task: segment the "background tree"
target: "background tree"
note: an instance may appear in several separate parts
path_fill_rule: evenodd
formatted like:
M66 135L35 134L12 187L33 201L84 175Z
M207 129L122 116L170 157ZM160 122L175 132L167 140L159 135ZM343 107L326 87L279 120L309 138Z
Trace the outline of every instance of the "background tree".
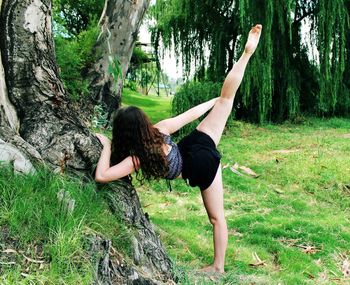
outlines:
M75 36L79 35L82 31L87 30L91 22L97 21L101 15L105 1L103 0L53 0L54 14L54 18L55 22L59 24L65 28L66 36Z
M346 32L349 28L348 13L346 9L346 1L295 0L281 1L264 0L260 1L244 0L240 1L224 0L219 1L159 0L151 10L157 24L153 27L153 42L157 45L161 38L166 48L174 46L178 56L182 56L186 73L188 74L192 63L197 68L195 79L218 82L222 80L243 48L246 35L253 24L260 23L264 26L262 40L248 70L239 93L235 101L236 118L243 118L258 122L271 121L279 121L295 118L302 113L309 113L323 116L340 115L349 115L348 93L344 92L342 80L344 74L346 50L345 43ZM305 41L306 34L311 36Z
M100 21L101 32L94 48L94 52L98 57L93 66L87 73L86 78L90 81L89 89L95 99L100 102L104 102L110 113L118 107L120 103L120 99L123 83L137 38L138 31L142 20L150 2L149 0L132 1L110 0L106 0ZM121 68L121 75L116 82L108 71L108 67L111 62L111 58L119 61Z

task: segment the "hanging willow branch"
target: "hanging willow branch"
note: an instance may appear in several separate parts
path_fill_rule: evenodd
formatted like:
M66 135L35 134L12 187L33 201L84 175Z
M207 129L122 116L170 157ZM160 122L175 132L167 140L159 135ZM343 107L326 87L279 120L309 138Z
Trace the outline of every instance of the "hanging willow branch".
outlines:
M156 35L154 43L158 45L161 39L165 48L174 47L177 57L181 55L185 73L189 74L194 65L197 70L195 80L206 80L221 82L233 63L233 59L238 57L242 51L247 34L253 24L259 23L263 24L263 34L257 51L249 65L239 93L236 98L236 117L258 122L273 121L281 121L298 117L302 112L320 115L347 115L350 109L349 91L344 86L347 79L344 75L346 52L350 52L346 44L346 32L349 28L349 12L346 5L350 6L349 0L326 1L318 0L218 0L158 0L151 13L157 22L153 30ZM317 39L309 44L305 41L305 33L310 33L310 39Z

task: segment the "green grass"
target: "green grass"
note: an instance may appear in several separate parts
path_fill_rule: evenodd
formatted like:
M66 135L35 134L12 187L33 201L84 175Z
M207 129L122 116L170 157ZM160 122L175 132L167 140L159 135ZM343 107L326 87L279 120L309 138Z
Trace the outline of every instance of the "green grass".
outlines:
M350 258L350 222L349 218L350 198L350 139L345 135L350 133L350 121L343 119L322 120L318 119L308 119L305 123L298 125L291 124L258 126L240 122L231 123L222 138L219 148L223 156L222 165L237 163L250 168L260 175L256 180L247 175L239 176L230 171L230 167L223 169L223 177L225 192L225 208L229 231L229 242L225 266L226 276L219 281L213 282L206 279L205 284L350 284L350 280L343 277L341 266L345 257ZM198 279L195 269L212 262L212 235L211 228L201 201L199 190L187 187L182 181L174 181L173 186L174 192L169 193L165 183L153 183L138 188L144 209L150 214L151 221L156 224L166 249L179 265L188 266L188 274L190 281L184 281L184 284L194 284L194 279ZM253 267L248 264L256 262L253 257L254 252L264 261L266 265ZM305 252L306 245L315 248L315 252Z
M219 148L223 156L222 165L237 163L250 168L260 175L256 180L247 175L237 176L227 167L222 171L225 191L225 209L229 232L229 241L225 265L226 275L215 281L200 275L196 270L212 261L212 232L200 196L199 189L189 187L181 180L171 182L174 192L169 192L165 181L153 182L137 186L144 212L148 213L158 232L167 251L176 263L176 272L181 284L338 284L350 284L350 280L343 277L341 266L345 258L350 258L350 222L349 218L350 200L350 148L350 120L334 118L329 120L306 119L304 123L297 125L290 124L258 126L241 122L230 122L223 136ZM24 251L25 256L46 261L43 266L25 262L22 255L0 254L0 262L14 261L15 265L0 265L0 284L90 284L93 277L84 238L90 233L98 232L113 240L113 245L124 244L125 230L116 217L111 214L102 196L95 192L93 184L84 184L81 180L55 175L42 171L33 176L14 176L8 168L0 168L0 251L11 248ZM154 123L170 116L170 103L168 99L144 96L124 89L123 104L137 105L145 110ZM76 207L71 215L67 215L61 208L56 195L61 189L66 189L76 201ZM261 266L250 266L255 260L252 255L256 253L265 263ZM127 255L130 250L128 246L120 249ZM26 278L20 273L28 273ZM305 250L308 245L312 251Z
M26 176L14 175L11 169L1 166L0 173L0 284L83 284L91 284L93 280L93 273L91 259L88 253L87 239L98 232L101 236L112 240L114 246L125 245L125 230L118 219L109 211L106 203L101 194L96 192L94 183L86 183L79 179L55 175L48 171L42 170L35 174ZM75 206L72 213L67 213L56 195L63 189L70 194L71 198L75 200ZM43 261L42 266L34 262L26 262L24 255L35 260ZM118 249L128 254L128 249L122 247ZM3 252L12 248L17 252ZM26 276L21 275L23 272Z
M171 107L170 103L172 97L168 97L162 96L158 97L157 95L142 95L139 93L131 90L124 87L122 97L122 106L134 105L140 107L150 118L152 123L154 124L160 121L169 117L171 112Z

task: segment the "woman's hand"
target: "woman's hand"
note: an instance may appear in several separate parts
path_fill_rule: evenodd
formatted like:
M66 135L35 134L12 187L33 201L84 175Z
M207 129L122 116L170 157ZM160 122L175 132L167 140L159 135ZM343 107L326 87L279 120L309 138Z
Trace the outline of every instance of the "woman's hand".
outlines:
M111 141L105 136L101 134L97 133L96 132L96 137L100 140L101 144L105 147L111 147Z

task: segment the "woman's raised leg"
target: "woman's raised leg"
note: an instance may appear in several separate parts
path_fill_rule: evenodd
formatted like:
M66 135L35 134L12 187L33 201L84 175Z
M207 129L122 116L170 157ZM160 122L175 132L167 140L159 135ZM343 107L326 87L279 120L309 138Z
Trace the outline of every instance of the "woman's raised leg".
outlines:
M245 69L250 58L259 43L262 27L261 25L255 25L249 33L247 42L243 53L239 60L234 65L225 80L222 88L220 97L213 108L203 121L197 126L197 130L201 131L209 135L214 141L216 145L218 145L227 120L231 112L235 95L237 90L240 85L244 75Z

